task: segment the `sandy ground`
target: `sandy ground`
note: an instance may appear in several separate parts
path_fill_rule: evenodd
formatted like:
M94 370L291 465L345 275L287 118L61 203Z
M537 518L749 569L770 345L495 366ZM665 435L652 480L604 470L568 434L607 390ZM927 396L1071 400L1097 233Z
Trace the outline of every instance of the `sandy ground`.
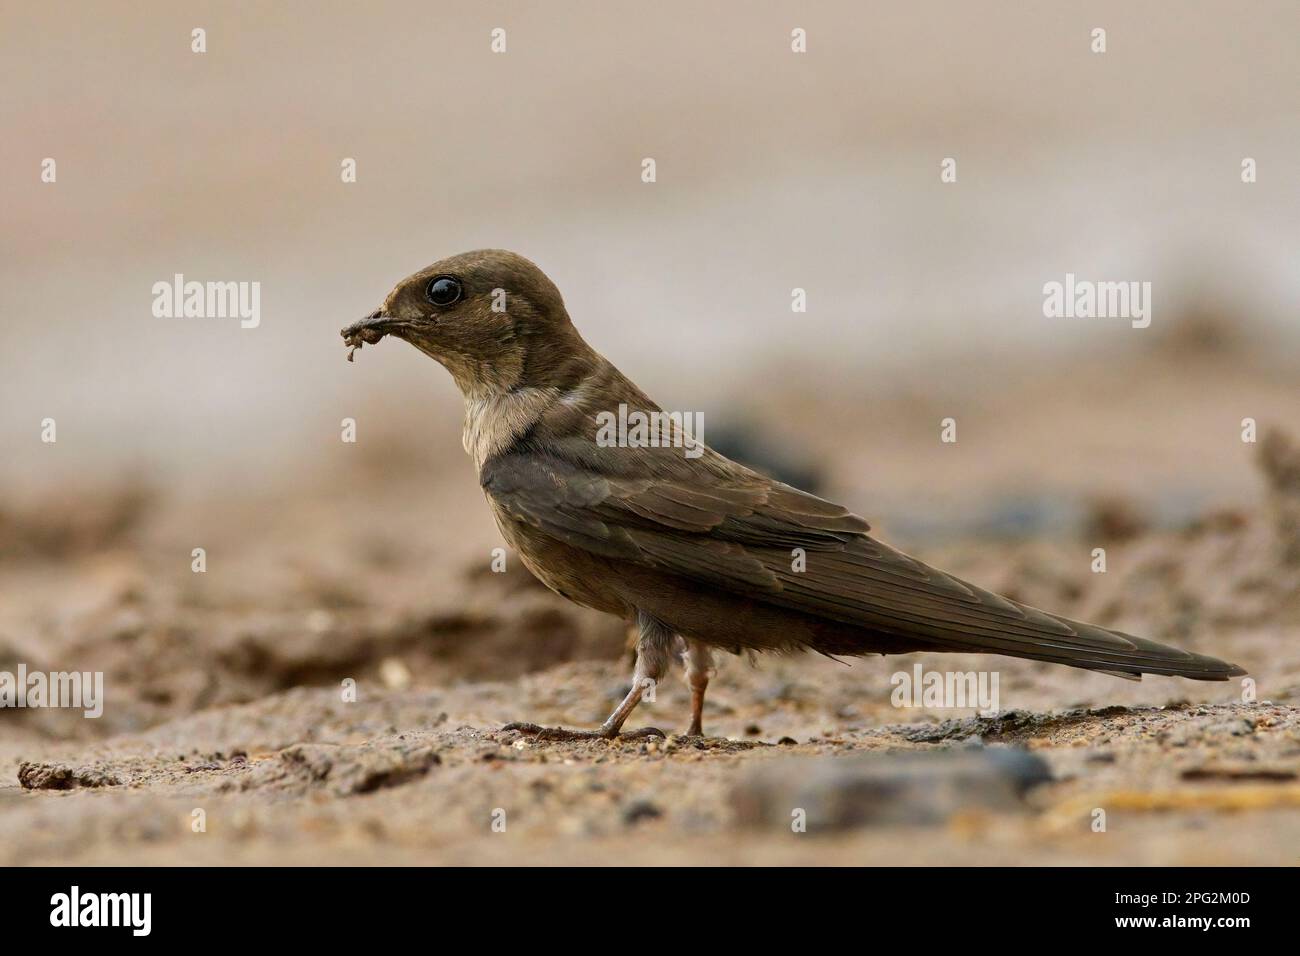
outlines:
M676 675L631 720L668 731L667 740L557 743L499 730L510 720L593 727L625 692L629 673L624 625L572 606L538 586L511 556L502 575L488 569L496 535L450 428L416 441L397 428L276 497L235 489L197 501L134 478L52 490L0 513L0 668L103 670L108 702L97 721L62 710L0 710L0 861L7 865L65 863L960 863L1294 864L1300 831L1300 449L1278 428L1227 465L1210 462L1195 476L1241 504L1170 517L1121 492L1100 501L1060 490L1096 488L1096 476L1049 464L1021 470L1061 508L1006 529L996 507L973 508L955 489L948 499L985 518L942 539L894 508L894 526L920 529L907 544L924 559L1023 601L1223 657L1249 668L1251 683L1209 684L1150 677L1140 684L1044 664L976 657L722 659L709 692L704 739L683 738L689 696ZM1000 712L893 706L890 675L919 663L927 669L998 671ZM872 424L842 421L842 443L810 433L804 442L829 488L848 500ZM928 466L919 454L911 471L886 458L872 476L884 501L899 502ZM1153 366L1143 373L1177 407L1194 409L1205 388ZM1276 376L1236 373L1262 408L1281 391ZM1140 427L1115 404L1112 437ZM1060 412L1047 398L1017 404L1049 418ZM1108 548L1107 573L1089 571L1092 547ZM191 548L207 548L207 572L191 572ZM1089 427L1105 433L1106 403L1098 403ZM993 470L969 466L966 492ZM988 459L1022 454L991 443ZM901 430L902 411L877 428ZM1013 410L988 410L1015 428Z
M108 695L103 716L0 707L0 863L761 862L1295 862L1300 812L1300 593L1294 443L1300 439L1295 223L1300 220L1297 5L1283 0L1120 3L889 4L734 4L576 0L563 4L373 4L47 3L6 6L0 33L5 363L0 378L0 669L102 670ZM503 576L488 569L498 538L459 442L459 407L449 377L391 341L345 362L336 330L370 312L398 278L448 254L483 246L516 248L555 279L582 334L667 407L705 412L706 440L751 452L859 512L891 543L1015 598L1229 659L1249 667L1254 686L1114 678L996 658L720 659L701 741L554 745L499 732L512 719L594 726L622 694L630 672L623 625L572 607L534 584L511 557ZM1155 322L1045 320L1040 289L1068 271L1097 280L1152 280ZM1001 716L891 706L891 674L923 666L998 671ZM149 289L179 272L194 280L261 282L261 324L155 318ZM632 721L683 730L688 699L676 675ZM1244 417L1288 438L1263 446L1239 440ZM489 29L509 27L509 55L489 51ZM959 183L939 183L938 162L959 158ZM1112 37L1104 58L1088 49L1097 23ZM959 421L957 444L936 440L945 416ZM788 49L795 23L810 37L807 56ZM360 423L356 445L338 441L344 416ZM1106 574L1088 569L1094 547L1108 549ZM58 419L57 444L37 438L45 418ZM194 27L207 29L209 52L190 52ZM792 288L807 290L808 313L791 313ZM1258 182L1241 182L1242 158L1258 160ZM644 157L658 160L655 184L640 181ZM192 549L206 549L207 571L191 572Z

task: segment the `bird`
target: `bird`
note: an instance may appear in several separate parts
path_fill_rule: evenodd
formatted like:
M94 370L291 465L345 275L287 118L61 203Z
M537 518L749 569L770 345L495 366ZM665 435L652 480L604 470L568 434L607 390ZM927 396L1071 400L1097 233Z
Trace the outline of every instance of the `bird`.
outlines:
M513 252L487 248L445 258L399 281L377 310L341 331L351 361L357 349L390 336L407 342L448 370L464 398L463 442L501 534L535 578L571 602L618 616L636 629L636 656L631 688L598 729L584 730L515 722L501 728L552 740L664 736L653 726L625 732L625 722L680 656L691 693L690 736L703 736L702 714L715 652L749 653L814 651L833 658L928 652L984 653L1067 665L1134 680L1146 673L1220 682L1247 673L1236 665L1025 605L933 568L872 536L869 523L846 508L738 464L694 438L577 332L556 285L533 262ZM659 416L665 427L655 440L601 441L600 429L619 410Z

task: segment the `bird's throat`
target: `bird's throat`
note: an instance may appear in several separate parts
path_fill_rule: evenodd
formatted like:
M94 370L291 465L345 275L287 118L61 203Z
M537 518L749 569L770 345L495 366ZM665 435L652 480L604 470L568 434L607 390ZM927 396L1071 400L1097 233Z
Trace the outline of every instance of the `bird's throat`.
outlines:
M539 387L527 387L504 392L465 397L465 420L462 439L464 447L480 470L489 458L506 450L539 421L560 397L560 390L549 386Z

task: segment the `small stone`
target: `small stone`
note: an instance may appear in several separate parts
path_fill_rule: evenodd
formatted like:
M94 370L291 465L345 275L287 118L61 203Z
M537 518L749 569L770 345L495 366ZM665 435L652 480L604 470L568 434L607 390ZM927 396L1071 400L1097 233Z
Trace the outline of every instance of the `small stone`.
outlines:
M647 800L636 800L624 807L623 816L624 822L630 825L634 825L642 820L661 818L663 814L659 807Z
M50 764L23 762L19 768L18 775L19 783L26 790L65 790L81 788L96 788L122 785L122 781L112 774L91 768L75 768L60 764Z

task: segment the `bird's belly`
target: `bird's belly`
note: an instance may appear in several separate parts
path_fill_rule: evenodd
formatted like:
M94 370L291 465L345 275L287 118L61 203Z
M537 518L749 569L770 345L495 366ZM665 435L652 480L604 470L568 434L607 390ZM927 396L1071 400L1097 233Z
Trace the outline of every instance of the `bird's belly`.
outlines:
M821 619L669 575L645 566L601 557L567 545L512 517L493 503L493 512L503 536L533 575L555 592L580 605L631 619L638 609L658 619L680 634L728 650L785 651L814 649L833 654L898 653L917 649L913 646L904 646L862 628Z
M632 608L622 599L609 574L609 567L589 553L566 545L503 513L494 506L493 510L498 526L507 542L518 554L529 571L549 589L580 605L627 618L632 616Z

